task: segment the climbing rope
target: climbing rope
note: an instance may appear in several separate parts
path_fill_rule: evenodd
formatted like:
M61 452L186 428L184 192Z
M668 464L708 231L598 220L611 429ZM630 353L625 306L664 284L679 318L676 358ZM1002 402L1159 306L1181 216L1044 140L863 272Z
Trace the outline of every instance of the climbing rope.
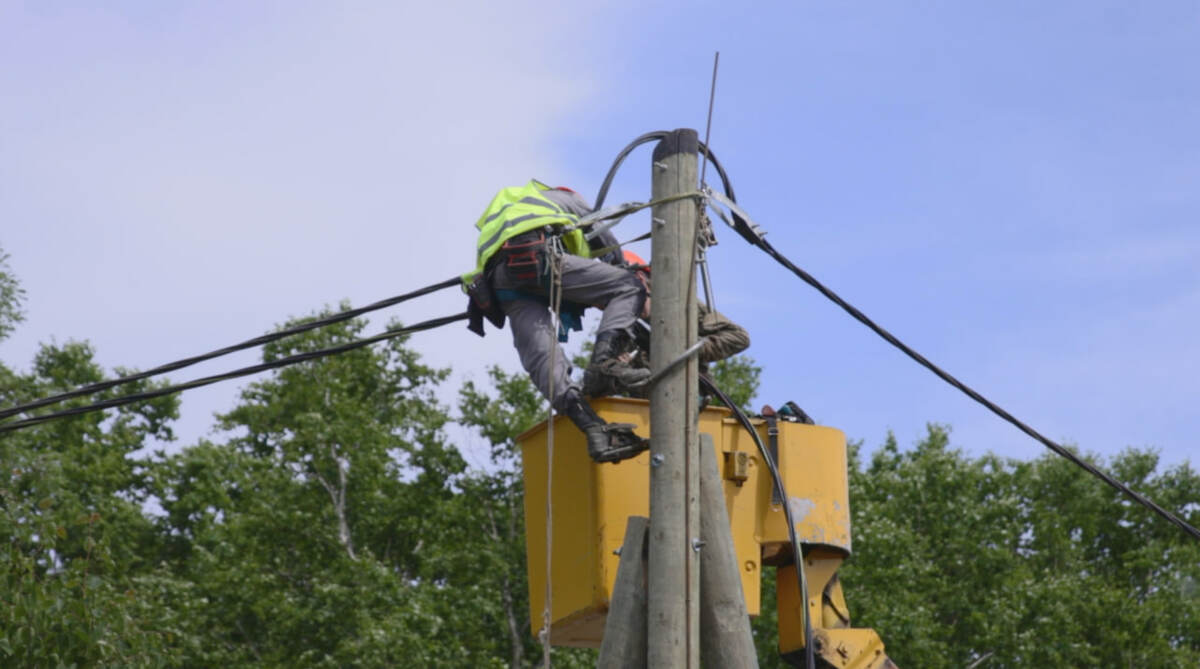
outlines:
M553 507L552 503L554 444L554 409L553 404L557 357L560 348L556 340L561 324L562 276L561 248L559 238L555 237L548 240L546 252L549 274L548 302L553 316L549 333L550 359L548 389L550 400L547 421L545 527L545 567L543 623L540 640L543 646L543 668L551 668L551 634L552 598L551 575L552 571Z

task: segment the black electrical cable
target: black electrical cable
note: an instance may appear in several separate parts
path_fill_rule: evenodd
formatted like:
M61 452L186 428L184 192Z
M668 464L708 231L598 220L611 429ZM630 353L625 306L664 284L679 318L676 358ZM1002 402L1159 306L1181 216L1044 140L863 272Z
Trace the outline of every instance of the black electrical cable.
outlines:
M644 134L635 139L622 149L614 160L601 186L594 204L594 210L599 210L602 206L615 175L625 159L632 151L643 144L664 138L671 133L667 131L653 131ZM732 200L736 201L728 175L720 164L716 157L704 143L699 142L699 151L710 160L720 176L725 193Z
M663 139L671 133L667 131L651 131L636 138L620 151L608 171L599 191L594 204L594 210L599 210L602 206L615 175L624 161L632 151L643 144L653 141ZM710 160L721 178L724 191L730 199L736 201L732 186L727 174L714 155L704 142L699 142L699 151Z
M461 280L458 276L438 283L361 307L341 312L332 316L304 323L282 330L263 335L223 348L199 355L169 363L144 371L89 385L27 403L0 410L0 419L80 396L92 394L114 387L184 368L208 360L242 350L272 342L286 337L354 318L363 314L398 304L458 284Z
M670 133L666 131L654 131L643 134L631 142L619 153L608 171L596 198L595 210L600 210L616 173L627 156L637 147L648 142L665 138ZM721 180L723 189L726 195L731 201L736 202L736 198L731 181L717 157L704 142L699 142L699 149L701 154L711 161ZM744 218L736 212L731 212L734 230L751 244L757 244L759 236Z
M810 617L807 580L803 565L803 554L800 543L795 532L795 522L780 472L774 459L745 414L707 375L700 374L700 383L706 390L720 399L733 413L741 425L753 439L771 475L777 492L783 504L794 561L796 567L805 627L805 656L807 669L814 669L815 663L813 648L813 633Z
M1195 538L1200 540L1200 530L1079 457L1069 450L1044 436L942 369L908 346L777 251L769 242L754 232L745 219L731 211L736 231L751 244L758 247L888 342L939 377L1043 445L1143 506L1153 511ZM707 153L721 177L726 195L731 201L736 202L729 179L715 154ZM655 133L649 133L634 141L651 141L645 138ZM623 153L613 168L625 157ZM625 152L632 151L632 143Z
M602 206L616 173L627 156L635 149L643 144L656 140L660 140L669 135L668 131L650 131L636 138L620 151L609 169L593 204L594 210L599 210Z
M1068 449L1049 439L970 387L936 365L893 335L777 251L764 239L759 239L756 245L781 264L885 340L940 378L1053 451L1132 499L1139 504L1155 512L1196 539L1200 539L1200 530L1081 458Z
M456 321L468 319L468 314L464 313L432 319L413 325L390 329L374 336L333 347L299 354L179 384L102 401L91 404L37 416L15 422L0 424L0 433L8 432L61 418L117 407L136 402L143 401L265 371L342 353L395 337L443 326Z

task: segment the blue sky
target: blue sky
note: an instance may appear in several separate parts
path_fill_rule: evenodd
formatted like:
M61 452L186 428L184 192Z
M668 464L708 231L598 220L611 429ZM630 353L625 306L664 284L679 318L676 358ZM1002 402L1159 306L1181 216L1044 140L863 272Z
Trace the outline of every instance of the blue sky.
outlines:
M455 4L416 7L387 3L106 3L0 3L0 243L29 292L28 321L0 349L4 362L23 369L41 340L90 339L104 365L150 366L247 338L289 318L344 299L361 304L440 280L471 265L473 221L497 188L536 177L593 195L616 152L642 131L704 126L712 53L722 51L711 143L732 177L740 201L784 253L930 358L1049 436L1107 456L1133 445L1155 447L1173 464L1191 457L1200 427L1200 267L1200 69L1200 7L1194 3L762 3L749 10L735 3ZM765 369L758 403L792 400L872 449L892 430L903 445L921 436L928 421L950 424L959 447L1027 459L1044 449L905 358L731 233L722 229L711 257L718 307L752 331L752 354ZM506 332L479 339L454 326L412 344L462 378L480 378L489 362L518 367ZM230 407L236 384L186 393L180 441L192 442L209 428L211 412ZM630 157L609 202L647 198L649 149ZM413 321L460 310L462 298L451 291L381 315ZM195 370L197 376L253 360L246 356ZM645 216L622 223L622 239L644 230Z

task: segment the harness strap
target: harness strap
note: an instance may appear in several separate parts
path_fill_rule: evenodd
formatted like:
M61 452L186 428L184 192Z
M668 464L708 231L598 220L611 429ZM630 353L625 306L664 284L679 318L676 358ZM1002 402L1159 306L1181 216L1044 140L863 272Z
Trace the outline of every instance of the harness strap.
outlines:
M762 416L767 425L768 445L768 449L772 459L778 468L779 463L778 454L779 449L778 442L779 429L775 413L773 411ZM772 486L772 505L780 505L783 503L778 486ZM801 563L798 557L797 564Z

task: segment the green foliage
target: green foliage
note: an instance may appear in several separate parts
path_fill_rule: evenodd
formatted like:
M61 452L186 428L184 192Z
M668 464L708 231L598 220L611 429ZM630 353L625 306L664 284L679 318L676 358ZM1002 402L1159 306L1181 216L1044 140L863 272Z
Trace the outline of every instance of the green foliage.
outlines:
M447 520L457 501L453 483L466 469L462 458L445 442L442 429L449 418L433 393L447 371L428 368L400 339L388 344L288 367L246 387L238 406L219 418L219 426L233 436L223 444L204 443L164 459L156 471L156 491L164 511L162 532L173 539L162 552L170 571L190 585L178 594L190 609L187 619L190 666L247 665L324 667L445 666L489 665L454 630L457 602L445 579L457 554L443 548L458 532ZM267 345L263 357L268 360L345 343L358 337L365 323L351 321Z
M431 368L401 339L280 370L247 385L234 409L218 418L219 435L170 454L138 455L169 439L179 400L165 398L0 435L0 666L31 667L529 667L539 665L542 651L530 632L522 477L515 437L545 416L545 403L524 374L490 369L485 384L465 383L457 397L457 423L480 434L488 445L487 466L474 471L444 432L452 417L437 397L448 371ZM948 429L932 424L925 438L907 450L890 437L868 458L852 443L849 454L855 554L841 572L856 626L876 628L900 667L962 667L986 657L981 667L1076 666L1190 667L1200 665L1200 545L1054 455L1026 462L991 456L971 458L951 446ZM87 343L42 347L27 374L0 365L0 405L11 405L106 378ZM1152 451L1128 450L1105 464L1115 475L1170 509L1184 509L1191 524L1200 523L1200 476L1187 465L1163 468ZM363 322L352 321L271 344L263 350L267 360L348 342L362 334ZM742 407L754 399L761 369L748 357L738 357L713 365L716 382ZM763 614L752 624L762 667L783 667L776 653L775 574L769 569L763 583ZM0 337L19 321L22 292L0 259ZM554 649L555 667L593 666L595 651ZM121 393L151 388L144 381Z
M0 341L8 337L17 323L23 320L24 315L22 309L25 293L18 280L10 271L7 262L9 256L0 249Z
M749 404L757 396L762 368L756 364L750 356L740 355L718 361L711 365L708 373L715 385L728 395L730 399L746 412L754 413ZM719 401L714 399L714 403L720 405Z
M153 527L140 508L146 497L145 466L130 455L148 446L151 439L170 439L169 421L176 416L178 400L170 397L123 407L113 412L83 415L0 435L0 618L0 664L7 666L170 666L177 660L168 634L156 625L156 600L140 579L152 569L145 557L154 541ZM5 404L24 402L105 378L87 344L70 342L61 346L44 346L35 357L32 373L18 374L0 365L0 396ZM148 389L150 384L138 383L131 392ZM102 399L116 395L111 391L98 395Z
M891 436L864 469L851 470L851 492L856 554L842 573L856 625L876 628L899 666L962 667L989 653L986 666L1108 666L1179 667L1200 665L1200 546L1173 526L1128 500L1054 454L1025 463L989 455L973 459L950 447L948 429L931 424L927 436L910 451L901 452ZM1157 474L1157 458L1152 452L1127 450L1108 465L1118 477L1170 508L1182 508L1200 497L1200 478L1185 464ZM1193 506L1191 523L1200 520Z

